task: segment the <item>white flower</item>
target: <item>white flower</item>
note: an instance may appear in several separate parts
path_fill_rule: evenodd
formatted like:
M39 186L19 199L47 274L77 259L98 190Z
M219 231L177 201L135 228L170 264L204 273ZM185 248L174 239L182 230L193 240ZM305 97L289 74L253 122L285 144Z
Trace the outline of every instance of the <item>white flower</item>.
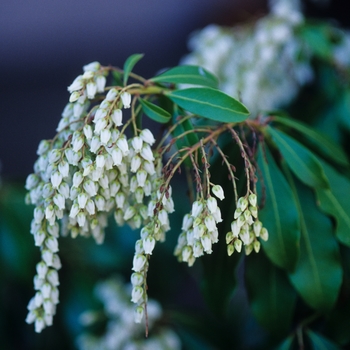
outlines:
M205 217L205 225L207 228L209 232L211 232L215 230L216 228L216 224L213 216L211 215L209 215Z
M82 75L79 75L67 89L71 94L74 91L80 90L84 87L84 83Z
M59 248L58 247L58 243L57 238L53 237L49 237L49 238L45 240L45 243L46 247L54 253L58 252Z
M187 231L192 225L193 223L193 219L190 214L186 214L183 219L182 225L182 229L183 231Z
M112 101L115 100L115 99L118 94L118 90L114 88L113 88L109 90L107 94L105 99L108 101Z
M145 254L152 254L152 252L155 246L156 241L155 240L152 236L147 236L143 241L143 246Z
M53 200L57 207L61 210L65 209L65 199L62 194L58 193L55 196L54 194Z
M100 134L100 136L101 144L102 144L106 145L109 141L111 137L111 133L109 129L103 129Z
M122 110L120 109L116 109L112 112L111 117L111 118L114 123L117 127L123 125L122 120Z
M36 207L34 210L34 219L36 223L41 223L41 222L44 218L45 217L45 213L42 207Z
M201 237L201 241L203 248L206 253L211 254L212 252L212 242L209 235L207 234L206 234Z
M144 142L148 143L151 147L155 142L155 139L152 133L149 129L143 129L140 134L140 136Z
M46 264L43 261L39 262L36 266L36 270L39 278L41 279L45 279L47 272L48 272L48 268Z
M122 164L123 153L122 152L119 147L114 147L111 153L111 154L113 161L114 165L118 166Z
M144 187L146 179L147 179L147 172L144 170L139 170L139 172L138 170L136 174L137 182L139 187Z
M96 184L92 181L89 179L88 179L84 181L83 187L84 189L91 198L97 194Z
M51 164L56 162L60 159L61 155L61 152L57 149L53 149L49 152L48 159L49 163Z
M136 137L133 138L131 142L133 147L137 154L138 153L141 151L143 143L143 141L141 137L136 136Z
M35 331L36 333L40 333L45 327L45 323L43 319L44 318L38 317L40 318L36 318L35 323Z
M217 202L215 198L213 197L209 197L207 200L207 206L211 214L214 214L216 212L217 206Z
M221 186L220 185L216 185L212 187L212 191L215 196L221 200L223 200L225 198L223 190Z
M123 92L121 95L121 97L124 108L130 108L131 101L131 97L130 93L126 92Z
M203 203L199 201L194 201L192 205L192 209L191 214L193 218L197 218L201 213L203 210Z
M51 285L55 287L59 285L59 283L58 274L56 270L52 269L50 269L47 274L46 276L47 280L51 283Z
M87 97L90 99L93 99L94 98L97 91L97 87L96 83L92 82L89 82L86 86Z
M135 272L131 275L131 282L133 286L141 285L143 283L144 279L142 274Z
M147 161L152 162L154 161L154 158L153 153L149 145L148 144L144 144L142 148L141 153L140 153L142 157L143 158Z
M134 155L136 156L132 157L130 168L130 171L134 173L140 168L141 164L141 159L138 155Z
M141 306L139 306L135 309L134 314L134 319L135 323L141 323L144 313L144 308Z
M137 303L143 296L143 288L140 286L135 286L132 290L132 296L131 300L133 303Z
M97 121L95 125L95 134L99 135L103 129L105 129L107 125L107 119L105 118L104 118L97 120Z
M128 144L126 138L124 137L120 137L117 142L117 146L121 151L124 156L128 154L129 152Z
M140 254L138 254L134 256L133 261L133 266L132 270L136 272L140 272L143 268L147 260L147 259L144 255Z
M51 176L51 181L53 188L57 189L59 186L62 180L62 175L59 171L55 171Z
M63 178L64 178L68 177L69 173L69 166L68 162L67 162L63 160L64 161L61 161L58 165L58 169L60 173L61 173Z
M105 209L106 202L105 200L102 196L98 195L95 198L95 204L99 212L100 211L104 211Z
M182 260L186 262L189 260L192 254L192 250L190 246L185 246L183 250L182 251Z
M97 156L96 159L96 167L99 168L103 168L105 164L105 156L102 154L101 154Z
M124 214L124 217L123 217L125 221L126 221L132 218L136 213L136 211L134 207L130 206L126 209L126 210Z
M95 61L93 62L92 62L88 64L83 66L84 73L85 72L90 71L94 72L100 69L100 63L96 61Z
M103 93L104 91L105 86L106 84L106 80L105 76L101 75L96 77L97 92L99 93Z

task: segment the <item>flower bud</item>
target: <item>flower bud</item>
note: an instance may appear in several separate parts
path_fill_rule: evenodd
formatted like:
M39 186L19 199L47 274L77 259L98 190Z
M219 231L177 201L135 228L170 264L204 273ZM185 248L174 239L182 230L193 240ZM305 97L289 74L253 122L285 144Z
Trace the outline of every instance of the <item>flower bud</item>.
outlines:
M237 208L241 209L242 212L244 212L248 205L248 200L244 197L240 197L237 203Z
M134 319L135 323L141 323L144 313L144 309L143 306L139 306L135 309L134 314Z
M217 208L217 202L215 198L213 197L209 197L207 200L207 206L211 214L215 213L215 212Z
M233 241L234 237L233 233L230 231L231 232L227 232L226 237L226 244L228 244Z
M222 188L220 185L216 185L212 187L212 191L215 196L221 200L223 200L225 198L223 189Z
M242 241L240 239L236 239L234 242L234 247L236 251L240 253L242 248Z
M185 262L187 262L192 254L192 250L190 246L185 246L183 250L182 251L182 260Z
M147 260L147 259L144 255L140 254L138 254L134 256L133 261L133 266L132 270L136 272L140 272L143 268Z
M250 255L253 250L253 244L248 244L250 245L245 245L245 253L247 256Z
M133 286L138 286L142 284L144 280L143 275L137 272L134 272L131 276L131 282Z
M258 253L260 249L260 242L257 240L255 240L253 244L253 247L256 253Z
M113 88L109 90L107 94L105 99L108 101L112 101L116 99L114 98L116 98L118 94L118 90L114 88Z
M116 109L112 112L111 117L111 118L114 123L117 127L123 125L122 120L122 110L120 109Z
M152 252L155 246L156 241L155 240L152 236L147 236L143 241L143 246L145 254L152 254Z
M250 202L251 206L256 207L257 203L257 198L256 194L253 193L249 195L248 200L249 198L249 204Z
M151 147L155 142L155 139L152 133L149 129L143 129L140 134L140 136L144 142L148 143Z
M227 248L227 252L228 256L231 256L234 252L234 245L232 244L228 244Z
M130 93L126 92L123 92L121 95L121 99L124 107L125 109L130 108L131 101L131 97Z
M263 227L260 232L260 237L265 241L269 240L268 239L268 232L266 228L264 227Z

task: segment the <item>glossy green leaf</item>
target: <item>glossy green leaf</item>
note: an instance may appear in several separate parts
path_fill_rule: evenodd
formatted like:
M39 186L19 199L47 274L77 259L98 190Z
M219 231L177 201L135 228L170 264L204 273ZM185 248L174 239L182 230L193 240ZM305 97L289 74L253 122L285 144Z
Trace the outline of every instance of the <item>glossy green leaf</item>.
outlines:
M300 232L299 217L294 197L289 185L285 178L276 164L268 148L262 149L260 144L258 154L258 165L263 177L258 183L258 189L261 199L263 190L265 188L265 203L263 208L259 212L259 218L267 229L269 233L269 238L267 242L263 242L263 248L270 260L282 268L293 271L299 255L299 248Z
M319 211L316 205L314 196L311 190L299 183L296 191L301 225L300 256L294 272L289 274L292 284L307 304L318 311L323 312L328 312L334 305L338 296L342 280L343 273L340 260L339 247L333 233L332 223L329 218Z
M124 86L126 86L130 73L134 67L137 62L145 55L141 54L134 54L127 58L127 59L124 64L123 69L124 73L123 82Z
M276 337L281 338L289 333L291 327L291 323L296 301L296 295L295 291L291 285L285 272L274 265L269 261L263 253L253 254L247 258L245 267L246 283L250 305L254 315L261 325Z
M307 333L310 342L311 348L314 350L339 350L342 348L338 347L335 343L317 333L310 330L307 330L306 335Z
M273 121L284 125L292 128L298 131L307 137L319 150L323 154L331 159L335 162L342 165L347 166L349 165L347 157L343 150L331 139L327 136L317 131L303 123L290 118L274 116Z
M322 161L323 168L329 181L330 187L329 189L320 188L316 188L316 192L319 204L323 211L332 216L336 219L336 235L340 242L350 247L350 180L347 178L341 175L325 163Z
M320 187L327 188L329 185L320 163L316 156L308 149L294 139L282 132L269 126L266 129L272 138L292 172L303 182L311 187Z
M145 114L150 118L155 121L159 123L167 123L171 119L171 115L166 111L160 107L144 99L139 98L139 100Z
M187 88L189 89L178 90L167 92L166 94L170 99L181 107L188 111L203 117L219 122L232 123L245 121L244 120L248 118L249 112L245 106L238 101L222 92L221 91L209 88Z
M210 73L202 67L196 66L183 65L172 68L161 74L155 77L150 79L150 81L158 83L188 84L205 86L215 88L217 88L218 84L218 79L214 75Z

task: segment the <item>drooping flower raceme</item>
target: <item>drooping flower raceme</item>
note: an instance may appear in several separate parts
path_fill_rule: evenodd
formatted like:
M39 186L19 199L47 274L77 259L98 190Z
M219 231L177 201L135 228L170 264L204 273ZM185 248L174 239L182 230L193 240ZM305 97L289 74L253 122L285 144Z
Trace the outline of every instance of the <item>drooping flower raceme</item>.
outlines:
M126 223L133 228L139 228L150 221L148 205L152 193L157 193L161 177L161 159L155 155L151 148L155 140L150 130L144 128L135 137L128 139L121 127L123 123L123 108L130 108L131 96L127 91L121 93L116 89L110 89L104 97L106 68L95 62L84 67L84 74L76 78L68 88L71 94L70 101L64 110L57 129L58 135L52 140L45 140L40 143L38 150L39 157L34 166L34 173L28 176L26 186L29 192L26 198L27 202L35 205L34 214L31 229L35 243L41 250L42 259L37 266L37 274L34 279L34 287L37 292L28 305L29 312L26 321L34 324L37 332L50 325L59 299L58 287L59 283L58 274L61 264L57 254L59 231L64 235L79 236L93 236L97 243L102 243L104 239L104 229L107 224L107 215L114 212L114 217L119 225ZM169 229L165 213L173 211L172 198L167 198L169 202L159 216L163 230ZM98 95L102 103L94 106L88 113L90 102ZM152 238L145 240L146 253L151 254ZM61 229L57 221L61 220Z

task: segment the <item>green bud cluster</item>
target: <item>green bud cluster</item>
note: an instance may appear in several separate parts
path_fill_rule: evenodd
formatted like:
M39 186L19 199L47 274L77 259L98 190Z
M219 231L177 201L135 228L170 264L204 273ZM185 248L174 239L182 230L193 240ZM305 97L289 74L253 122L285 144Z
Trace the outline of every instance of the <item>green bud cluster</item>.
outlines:
M260 243L258 239L259 237L265 241L268 239L268 232L267 230L258 219L257 196L253 193L248 196L238 198L236 209L234 215L234 219L231 224L231 230L226 234L227 252L230 257L236 251L241 252L243 246L244 246L246 255L249 255L253 250L258 253L260 249Z

